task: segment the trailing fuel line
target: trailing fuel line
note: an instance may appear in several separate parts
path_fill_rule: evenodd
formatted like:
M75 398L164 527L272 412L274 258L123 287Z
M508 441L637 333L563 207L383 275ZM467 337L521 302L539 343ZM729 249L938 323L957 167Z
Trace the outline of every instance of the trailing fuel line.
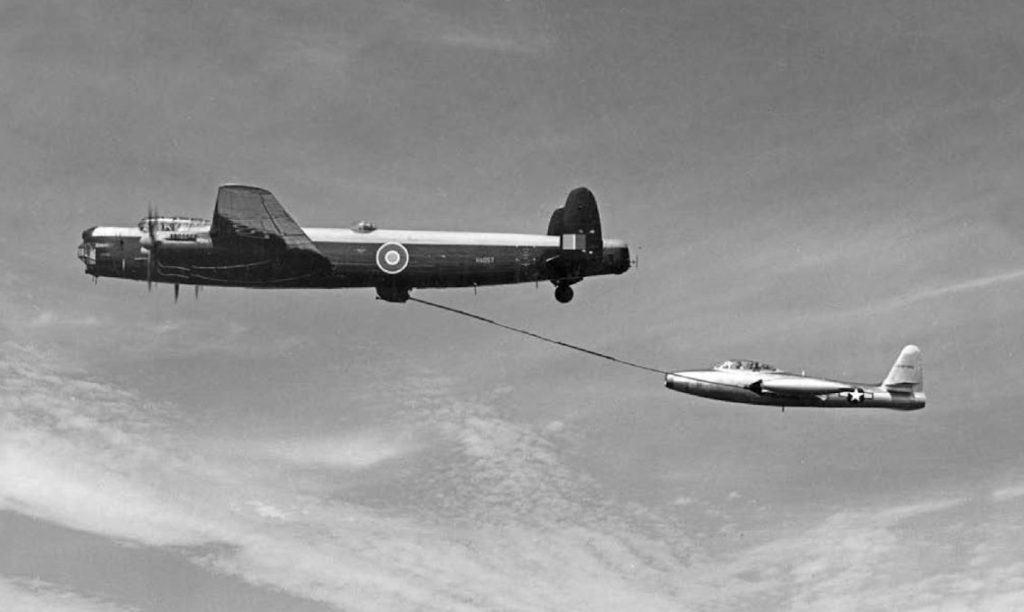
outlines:
M663 375L669 373L665 370L633 362L566 342L547 337L530 331L502 323L486 317L448 306L410 296L408 300L467 317L510 331L524 335L547 343L556 345L620 364L626 366Z

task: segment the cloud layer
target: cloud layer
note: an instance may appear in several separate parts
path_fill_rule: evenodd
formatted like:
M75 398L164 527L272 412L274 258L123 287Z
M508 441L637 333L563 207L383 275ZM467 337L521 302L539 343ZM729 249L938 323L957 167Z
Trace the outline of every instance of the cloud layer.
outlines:
M41 581L28 581L10 580L0 576L0 604L6 612L36 612L43 610L50 612L127 612L128 608L121 607L98 599L67 592Z
M0 184L0 539L0 602L52 608L234 609L983 609L1021 607L1021 515L1020 322L1024 316L1020 155L1024 152L1024 15L1014 2L990 2L966 12L961 3L655 3L415 2L121 3L12 1L0 3ZM917 413L766 411L666 393L661 380L419 307L374 303L371 290L258 292L215 289L173 305L168 289L106 279L90 285L73 253L82 229L98 223L131 224L151 205L166 213L208 216L218 183L247 181L273 189L301 223L341 227L364 217L386 227L540 232L570 188L588 184L599 198L607 235L629 239L643 263L625 277L586 279L567 308L528 286L430 292L448 304L636 361L677 368L739 355L859 381L880 377L902 344L921 344L927 361L929 408Z
M50 370L31 352L8 343L3 364L5 410L0 445L0 508L122 541L150 547L174 547L194 563L259 585L344 608L495 609L536 610L706 607L767 606L789 609L925 609L950 601L975 610L1022 601L1024 582L1012 579L1021 563L1006 563L1021 544L1018 485L1004 485L983 499L952 498L902 505L843 510L802 521L774 535L751 535L762 543L710 546L687 536L689 522L706 527L711 516L729 517L742 495L717 502L694 498L655 509L618 501L585 473L565 465L560 447L564 426L534 427L513 423L486 405L440 398L408 402L397 438L380 431L306 440L222 443L176 417L173 405L147 405L131 393ZM7 581L4 595L16 603L54 595ZM104 604L68 596L71 608L102 609ZM726 518L719 532L733 538L744 528ZM996 519L964 524L979 513Z

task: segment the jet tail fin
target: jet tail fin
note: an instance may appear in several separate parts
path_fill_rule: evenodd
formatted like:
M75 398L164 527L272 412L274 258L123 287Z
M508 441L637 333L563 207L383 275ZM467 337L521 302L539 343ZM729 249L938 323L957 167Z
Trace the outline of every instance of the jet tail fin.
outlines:
M923 391L923 363L920 349L912 344L903 348L888 374L882 383L883 387L903 388L908 390Z

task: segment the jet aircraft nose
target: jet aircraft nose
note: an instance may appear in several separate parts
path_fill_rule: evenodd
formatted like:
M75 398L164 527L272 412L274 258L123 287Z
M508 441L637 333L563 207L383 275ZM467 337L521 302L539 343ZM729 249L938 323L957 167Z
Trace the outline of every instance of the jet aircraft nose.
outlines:
M682 375L682 373L668 373L665 377L665 386L670 389L685 392L690 391L694 381Z

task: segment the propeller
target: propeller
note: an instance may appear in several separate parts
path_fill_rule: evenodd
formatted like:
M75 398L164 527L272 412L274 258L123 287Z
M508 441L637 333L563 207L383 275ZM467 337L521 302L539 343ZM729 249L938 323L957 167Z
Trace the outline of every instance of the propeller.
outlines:
M152 292L152 279L155 256L155 252L158 243L156 235L156 227L158 216L156 209L150 204L147 211L146 231L147 235L142 238L141 245L146 248L147 252L146 278L147 282L147 289Z

